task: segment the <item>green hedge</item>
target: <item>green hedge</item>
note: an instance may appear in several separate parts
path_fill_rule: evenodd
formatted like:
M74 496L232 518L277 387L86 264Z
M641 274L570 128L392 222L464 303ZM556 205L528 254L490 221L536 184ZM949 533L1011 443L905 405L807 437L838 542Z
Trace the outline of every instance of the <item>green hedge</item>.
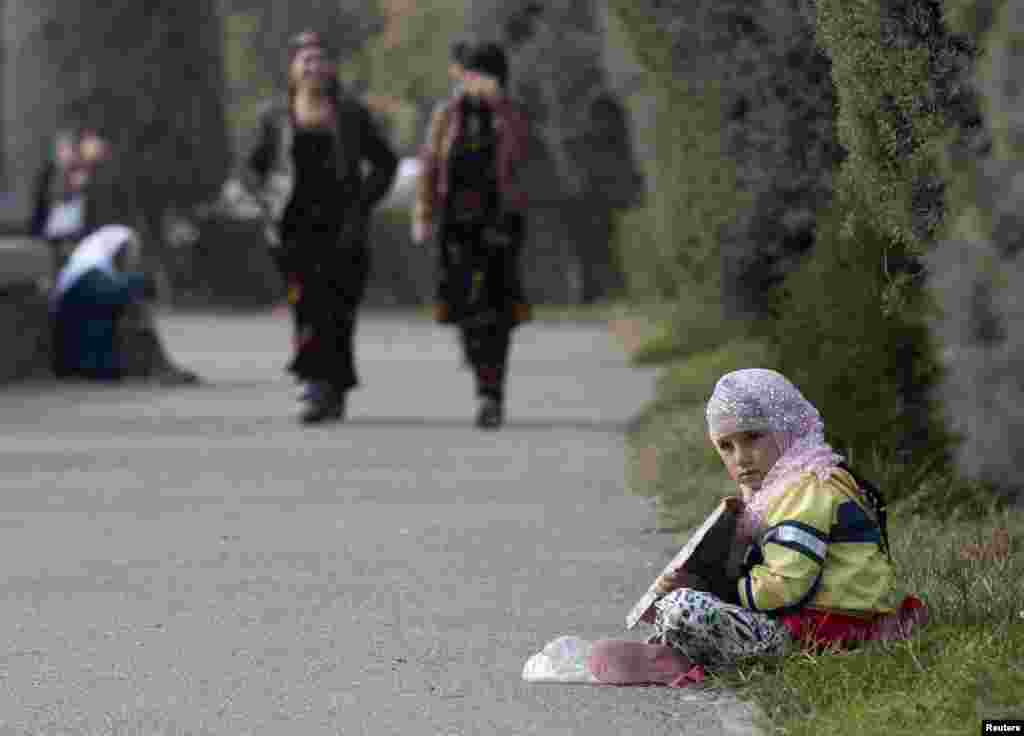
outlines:
M927 302L918 296L917 313L907 307L897 312L885 314L880 304L886 284L878 265L891 242L870 224L851 216L852 209L843 197L838 197L832 212L819 218L820 245L797 272L790 277L779 295L777 317L766 329L778 349L778 366L822 412L831 443L847 452L857 464L885 465L899 460L896 450L913 444L916 455L912 465L933 464L940 470L950 441L934 401L922 394L918 415L907 409L906 386L925 387L937 383L939 371L929 333L919 315ZM904 489L894 488L890 494L896 499L904 494ZM907 441L916 433L922 433L916 444Z
M943 164L947 140L975 113L960 73L971 66L975 47L964 35L951 33L943 15L943 4L936 0L870 0L850 3L846 0L818 0L817 41L832 61L832 74L839 102L837 110L839 137L849 156L842 166L838 184L849 206L847 229L859 219L890 241L885 253L898 261L923 255L947 231L948 183ZM910 281L890 272L882 298L887 309L900 309L903 291L921 288L921 281ZM878 269L886 276L886 262L879 258Z
M904 0L900 2L819 0L816 27L818 43L830 57L838 101L837 122L840 140L849 154L839 172L835 205L827 217L818 218L818 245L801 270L791 276L779 296L778 320L769 330L777 337L783 369L819 405L835 438L860 457L889 456L898 447L913 449L916 466L943 459L954 442L931 392L942 376L934 339L927 326L936 309L913 265L947 229L949 202L943 160L945 145L972 111L956 75L972 59L972 45L950 32L934 0Z
M894 245L919 250L934 233L937 222L925 227L916 226L912 213L913 188L938 177L942 140L946 130L944 111L935 104L935 80L931 72L929 46L942 38L919 38L901 26L910 20L896 14L886 18L883 1L853 2L846 0L820 0L817 4L817 41L832 60L832 74L839 101L838 122L840 141L848 153L840 182L857 206L851 216L863 217ZM914 0L904 4L903 14L921 11L930 3Z

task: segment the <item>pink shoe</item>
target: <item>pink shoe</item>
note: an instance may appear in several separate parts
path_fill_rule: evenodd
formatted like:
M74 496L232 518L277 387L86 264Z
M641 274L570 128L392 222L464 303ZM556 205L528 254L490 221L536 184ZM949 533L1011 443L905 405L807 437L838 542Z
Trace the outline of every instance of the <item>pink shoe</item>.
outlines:
M698 666L694 666L682 655L670 646L636 641L604 639L594 643L588 663L591 672L601 683L619 685L646 685L655 684L681 688L692 682L700 682L703 678L703 670Z

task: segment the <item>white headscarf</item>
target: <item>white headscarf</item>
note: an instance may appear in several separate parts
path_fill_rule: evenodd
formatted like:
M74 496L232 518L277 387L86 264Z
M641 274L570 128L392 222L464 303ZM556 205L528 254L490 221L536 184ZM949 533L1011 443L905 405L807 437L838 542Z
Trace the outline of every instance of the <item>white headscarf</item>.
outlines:
M137 236L134 230L128 227L119 225L109 225L101 228L82 240L72 253L68 261L58 275L52 298L51 305L55 306L66 292L87 272L96 268L112 276L114 269L114 259L124 247L137 242Z
M709 434L713 438L741 431L768 431L774 439L781 456L765 477L761 487L746 505L739 524L740 534L750 539L760 527L767 507L800 475L811 472L821 481L826 480L844 459L825 442L823 421L818 411L790 381L776 371L765 369L743 369L725 375L719 380L707 405L706 414Z

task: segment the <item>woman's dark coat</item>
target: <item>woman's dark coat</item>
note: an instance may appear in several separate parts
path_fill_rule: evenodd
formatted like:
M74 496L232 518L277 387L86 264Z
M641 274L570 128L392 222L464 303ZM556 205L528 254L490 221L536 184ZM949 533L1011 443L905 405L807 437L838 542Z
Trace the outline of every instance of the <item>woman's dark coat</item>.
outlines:
M338 202L338 206L346 209L346 225L345 246L365 247L371 210L390 192L398 166L398 158L372 118L366 107L356 99L343 95L337 100L336 165L340 180L345 183L345 201ZM278 228L292 193L294 184L293 165L289 149L294 133L287 100L279 100L271 104L260 117L255 139L249 147L241 176L243 184L262 204L269 238L273 246L278 244Z

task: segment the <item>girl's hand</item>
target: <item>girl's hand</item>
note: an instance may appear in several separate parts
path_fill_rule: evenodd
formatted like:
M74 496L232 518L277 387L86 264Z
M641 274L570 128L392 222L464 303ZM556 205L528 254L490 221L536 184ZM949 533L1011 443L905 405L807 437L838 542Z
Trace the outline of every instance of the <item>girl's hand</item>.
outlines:
M700 590L706 588L705 582L699 577L683 569L679 569L667 574L663 574L656 579L655 584L656 589L660 594L664 595L683 587Z
M746 504L752 496L752 492L750 492L742 486L740 486L742 496L728 496L723 499L727 509L735 513L739 513L742 512Z

